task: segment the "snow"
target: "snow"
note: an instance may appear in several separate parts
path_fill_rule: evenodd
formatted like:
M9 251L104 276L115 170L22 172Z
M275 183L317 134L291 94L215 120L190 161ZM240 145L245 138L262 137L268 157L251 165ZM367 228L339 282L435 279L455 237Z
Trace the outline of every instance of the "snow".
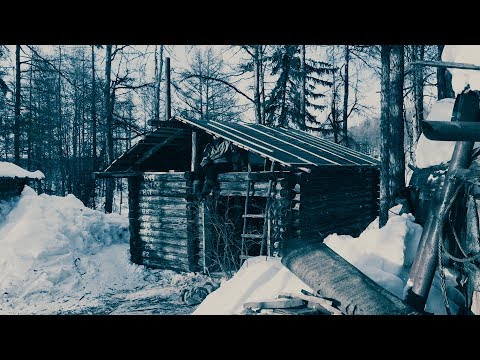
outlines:
M383 228L378 229L378 218L368 226L366 230L357 238L346 235L332 234L323 241L328 246L380 285L398 297L403 298L406 283L422 233L422 227L414 222L414 217L410 214L395 215L401 209L397 206L391 209L389 221ZM246 302L272 299L284 292L299 293L301 289L313 291L285 267L281 263L279 259L260 257L248 259L237 274L231 279L222 283L219 289L210 294L196 310L193 314L197 315L208 314L240 314L243 309L242 305ZM426 311L438 314L446 314L438 273L434 280L426 305ZM456 284L454 275L447 271L447 292L449 296L452 312L457 314L460 304L464 303L464 298L458 290L454 288Z
M201 281L203 276L192 274L178 274L169 270L153 270L131 263L129 259L129 242L128 219L117 214L106 214L85 207L82 202L72 195L65 197L51 196L44 194L38 195L27 185L18 199L0 203L0 313L9 314L109 313L128 313L131 302L142 298L169 299L175 302L182 287Z
M427 139L422 133L417 144L415 153L416 165L419 168L424 168L450 161L455 144L453 141L435 141ZM446 98L433 103L431 110L427 118L428 121L450 121L452 116L455 99Z
M281 263L279 258L257 257L250 258L243 264L241 268L230 280L222 282L220 288L210 294L206 298L193 313L193 315L220 315L239 314L242 312L244 303L252 301L259 301L273 298L282 293L298 293L303 289L309 291L313 290L305 284L292 273Z
M480 45L446 45L442 54L442 61L449 62L456 62L476 65L480 65ZM476 70L453 69L449 68L448 70L452 73L452 87L456 94L461 93L468 84L472 90L480 90L480 71Z
M12 163L6 162L0 162L0 177L7 177L11 178L15 177L36 179L40 180L44 179L44 174L38 170L34 172L27 171L20 167Z

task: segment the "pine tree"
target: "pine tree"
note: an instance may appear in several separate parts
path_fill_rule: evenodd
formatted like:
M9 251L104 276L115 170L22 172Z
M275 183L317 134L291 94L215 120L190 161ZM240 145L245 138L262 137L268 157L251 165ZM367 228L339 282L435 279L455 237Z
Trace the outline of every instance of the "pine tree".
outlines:
M320 91L320 87L329 87L333 84L329 81L322 78L326 75L330 74L335 70L327 63L307 58L305 54L305 47L301 45L282 45L275 48L270 58L272 65L271 75L278 77L266 105L266 110L267 124L271 126L290 127L295 127L303 130L308 129L319 129L321 123L313 113L324 110L325 105L320 104L316 101L326 96Z

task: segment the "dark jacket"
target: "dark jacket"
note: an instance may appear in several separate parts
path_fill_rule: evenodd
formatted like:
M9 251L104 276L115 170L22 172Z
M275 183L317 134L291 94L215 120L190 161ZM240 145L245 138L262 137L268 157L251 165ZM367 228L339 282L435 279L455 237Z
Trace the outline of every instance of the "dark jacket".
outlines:
M227 163L231 162L232 144L227 140L221 139L219 138L208 144L205 148L200 166L204 167L209 164L216 164Z

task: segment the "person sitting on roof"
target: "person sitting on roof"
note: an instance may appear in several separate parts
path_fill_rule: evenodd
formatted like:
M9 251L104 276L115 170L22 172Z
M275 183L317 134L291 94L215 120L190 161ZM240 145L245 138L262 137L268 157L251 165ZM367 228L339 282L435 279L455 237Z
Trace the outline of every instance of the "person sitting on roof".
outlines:
M209 195L215 184L219 173L232 171L232 150L233 146L230 141L214 136L214 140L205 147L200 165L201 165L205 179L201 195L201 199L205 199Z

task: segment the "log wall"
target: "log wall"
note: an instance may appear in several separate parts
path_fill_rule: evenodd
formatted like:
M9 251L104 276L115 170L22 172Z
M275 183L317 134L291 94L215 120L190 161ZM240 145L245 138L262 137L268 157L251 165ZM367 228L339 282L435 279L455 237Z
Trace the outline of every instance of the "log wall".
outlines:
M238 196L245 197L248 176L253 180L253 187L250 191L250 197L267 197L269 178L274 179L270 212L270 253L274 256L284 256L286 248L321 241L331 233L346 234L358 236L378 214L379 172L376 168L325 167L308 173L273 172L241 173L228 173L219 175L217 188L213 191L219 196ZM194 200L193 191L193 172L175 172L173 173L144 173L137 177L129 177L129 206L131 258L133 262L153 267L174 269L184 271L202 271L208 268L210 252L207 239L212 239L209 208Z
M379 169L372 167L353 168L347 167L326 167L317 169L308 174L298 174L295 181L292 211L293 240L308 242L322 241L327 236L332 233L353 235L357 236L378 216L379 208Z
M192 207L191 197L192 193L192 174L188 172L177 172L175 173L143 173L140 177L129 177L129 204L130 236L130 246L131 258L134 263L160 268L169 268L184 271L198 271L198 246L195 242L195 217Z
M23 178L12 178L2 177L0 180L0 201L4 200L7 201L15 197L20 195L23 190L24 186L30 183L30 181L32 182L34 181L29 179Z

